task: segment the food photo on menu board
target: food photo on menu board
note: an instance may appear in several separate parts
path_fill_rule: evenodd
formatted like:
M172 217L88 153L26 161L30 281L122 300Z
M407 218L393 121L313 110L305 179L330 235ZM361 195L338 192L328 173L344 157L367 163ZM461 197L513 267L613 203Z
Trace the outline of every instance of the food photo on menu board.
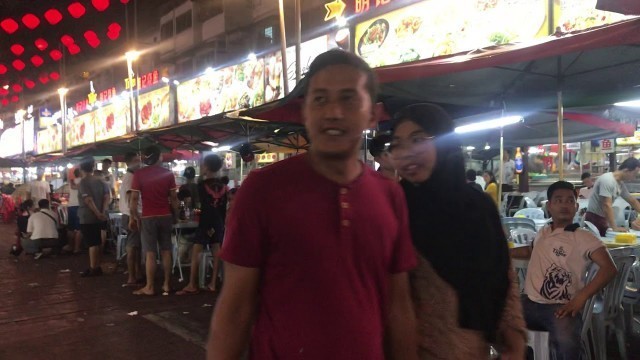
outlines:
M170 90L168 86L139 95L139 115L138 119L137 130L142 130L160 128L172 125L172 122L170 108Z
M69 148L89 143L95 142L95 122L96 111L91 112L76 116L67 123L67 147Z
M593 27L603 25L633 17L617 13L598 10L596 8L597 0L555 0L556 13L559 13L558 24L563 32L568 32L587 29Z
M181 83L178 87L178 122L184 122L194 120L224 112L257 106L265 103L265 63L263 57L252 61L247 61L240 64L209 72L197 78Z
M331 49L340 47L335 40L335 36L324 35L302 43L300 44L301 76L307 72L312 61L319 55ZM296 84L296 57L295 46L287 48L287 58L288 62L287 66L288 70L289 89L292 90Z
M128 104L126 101L119 101L97 109L95 118L96 124L96 141L101 141L121 136L127 133L130 115Z
M36 146L36 150L38 154L44 154L61 150L62 148L62 126L58 124L54 124L47 127L43 130L38 131L37 135Z
M489 46L524 41L548 34L547 0L460 0L456 1L440 0L432 0L409 6L369 20L357 25L355 31L355 49L357 54L361 56L373 67L377 67L447 55Z
M284 95L284 74L282 60L282 53L279 51L274 53L268 54L265 58L265 100L266 103L281 99Z

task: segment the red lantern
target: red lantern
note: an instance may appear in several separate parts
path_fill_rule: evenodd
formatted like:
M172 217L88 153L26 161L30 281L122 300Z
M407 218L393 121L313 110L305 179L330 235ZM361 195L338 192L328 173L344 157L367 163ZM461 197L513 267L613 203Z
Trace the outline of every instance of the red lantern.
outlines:
M25 50L23 46L19 44L12 44L10 48L11 52L17 56L21 56L24 51Z
M0 96L5 96L9 94L9 91L3 87L0 87Z
M66 34L62 36L60 40L61 40L62 44L68 47L73 44L75 43L74 39L69 35Z
M55 81L59 80L60 76L60 74L58 72L54 71L50 73L49 76L50 79Z
M2 75L6 73L7 71L7 67L5 65L1 64L0 65L0 75Z
M119 32L115 32L109 31L107 33L107 37L111 40L116 40L119 36Z
M12 88L13 92L18 93L22 91L23 90L22 86L18 84L14 84L13 86L12 84Z
M44 14L45 19L52 25L56 25L58 23L62 20L62 14L56 9L51 9L47 10Z
M111 23L108 27L108 31L116 33L119 33L121 30L122 29L120 25L119 24L114 22L115 23Z
M37 67L41 66L44 62L42 58L40 56L36 55L35 55L31 57L31 61L34 66Z
M29 89L31 89L35 87L35 82L31 80L27 79L25 79L24 82L25 86Z
M42 73L39 77L39 81L43 84L45 84L49 82L49 79L46 73Z
M62 58L62 54L59 50L55 49L49 53L49 54L52 59L52 60L57 61L61 59Z
M14 103L19 101L19 97L15 95L11 97L11 102L13 102Z
M0 26L3 30L9 34L11 34L18 30L19 25L16 21L11 18L6 18L8 19L5 19L0 22Z
M85 14L86 10L84 6L80 3L79 2L75 2L71 4L70 4L67 9L72 17L77 19L81 17Z
M20 71L22 71L25 67L25 63L22 61L18 59L17 59L12 62L13 67L17 70Z
M130 1L128 0L119 0L122 2L120 3L126 4Z
M110 4L109 0L92 0L92 5L100 12L104 11L108 8Z
M42 51L44 51L48 46L48 45L47 41L41 38L40 38L36 40L35 41L34 43L36 47L37 48Z
M3 99L2 101L2 105L4 106L8 106L9 104L9 100L7 99Z
M22 21L25 26L31 30L35 29L40 23L40 19L33 14L27 13L29 14L25 14L22 18Z
M72 45L68 46L68 50L71 55L75 55L79 53L80 51L80 47L76 44L70 44Z

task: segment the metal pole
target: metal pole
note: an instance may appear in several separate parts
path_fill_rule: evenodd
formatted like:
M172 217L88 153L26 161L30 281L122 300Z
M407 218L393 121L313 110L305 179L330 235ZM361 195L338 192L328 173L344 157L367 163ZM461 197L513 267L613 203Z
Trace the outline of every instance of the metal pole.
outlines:
M300 81L301 75L301 0L295 0L295 16L296 48L296 85Z
M59 95L60 97L61 116L62 124L62 151L63 155L66 154L67 150L66 133L67 119L65 99L65 95L61 91Z
M130 114L130 126L131 126L130 130L132 133L135 132L136 126L137 126L134 114L134 109L133 78L132 59L129 57L127 57L127 67L129 86L128 90L129 92Z
M502 185L504 181L504 170L503 165L504 159L503 161L504 154L503 131L503 127L500 127L500 157L499 166L500 176L498 190L498 207L499 211L501 211L502 199ZM507 216L510 214L507 214L505 209L505 216Z
M559 180L564 180L564 164L563 131L563 111L562 76L562 60L560 56L557 59L558 82L557 97L557 118L558 140L558 166Z
M284 78L284 94L288 95L289 91L288 80L288 72L286 50L286 35L285 28L284 9L283 0L279 0L279 15L280 33L281 43L282 63Z

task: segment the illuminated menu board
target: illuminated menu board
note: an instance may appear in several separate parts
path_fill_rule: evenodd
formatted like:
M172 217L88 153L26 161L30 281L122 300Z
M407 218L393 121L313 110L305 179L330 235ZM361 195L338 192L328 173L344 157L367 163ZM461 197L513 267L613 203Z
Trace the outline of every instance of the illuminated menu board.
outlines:
M282 53L279 51L274 53L268 54L265 58L265 98L265 102L270 102L282 98L284 95L284 74L282 60ZM294 79L295 77L295 69L294 71Z
M319 55L330 49L337 48L338 46L335 41L331 40L328 34L320 37L301 43L300 47L301 75L303 75L307 72L312 61ZM290 91L296 86L296 59L295 46L288 48L287 49L287 58L288 78L289 80L288 85Z
M554 13L557 15L553 18L557 19L556 26L559 26L563 32L567 32L587 29L593 27L607 24L633 17L611 12L597 10L596 7L597 0L561 0L554 2Z
M137 130L143 130L161 128L172 125L173 121L170 109L170 89L168 85L159 89L139 95L139 112Z
M200 77L179 84L177 91L178 111L178 122L185 122L229 111L247 108L260 105L265 102L265 62L264 58L259 58L221 69L209 71ZM267 93L272 97L278 95L276 90L271 90ZM279 73L282 74L281 57L280 59ZM272 57L275 66L278 58ZM278 86L274 83L274 88Z
M71 148L77 146L95 142L95 129L96 119L95 121L96 111L91 112L76 116L67 120L66 138L67 142L67 148Z
M476 0L431 0L415 4L357 24L355 31L355 51L372 66L376 67L452 54L489 46L530 40L536 37L548 35L548 2L544 0L520 0L498 1Z
M54 124L49 126L44 129L37 132L36 150L37 154L44 154L52 152L60 151L62 148L62 126L58 124Z
M96 141L101 141L121 136L126 134L130 128L130 111L128 101L122 100L118 100L111 104L102 107L95 110L95 135Z

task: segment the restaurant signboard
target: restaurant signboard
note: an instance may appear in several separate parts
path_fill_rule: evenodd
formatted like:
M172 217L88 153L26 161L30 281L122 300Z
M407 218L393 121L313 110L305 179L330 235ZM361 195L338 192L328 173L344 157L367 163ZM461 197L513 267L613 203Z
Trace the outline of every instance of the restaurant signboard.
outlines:
M68 149L77 146L95 142L95 120L96 112L93 111L88 113L83 114L67 119L66 140Z
M173 118L171 115L170 96L170 86L164 86L162 88L145 93L139 95L139 115L138 119L137 130L143 130L161 128L169 126L174 123Z
M185 122L229 111L243 109L260 105L265 102L265 58L259 58L216 70L209 70L203 75L180 84L177 90L178 114L178 122ZM279 95L278 88L277 73L282 73L281 57L268 58L273 66L269 74L274 76L272 87L267 93L271 96ZM276 66L279 60L280 66Z
M376 67L452 54L489 46L529 40L539 36L548 36L547 0L518 0L502 1L464 0L455 1L441 0L430 0L411 5L362 22L356 26L354 40L355 52L362 57L372 66Z
M128 105L128 101L120 100L119 101L115 101L111 104L101 107L95 110L95 135L96 141L101 141L125 135L130 127L130 110Z

